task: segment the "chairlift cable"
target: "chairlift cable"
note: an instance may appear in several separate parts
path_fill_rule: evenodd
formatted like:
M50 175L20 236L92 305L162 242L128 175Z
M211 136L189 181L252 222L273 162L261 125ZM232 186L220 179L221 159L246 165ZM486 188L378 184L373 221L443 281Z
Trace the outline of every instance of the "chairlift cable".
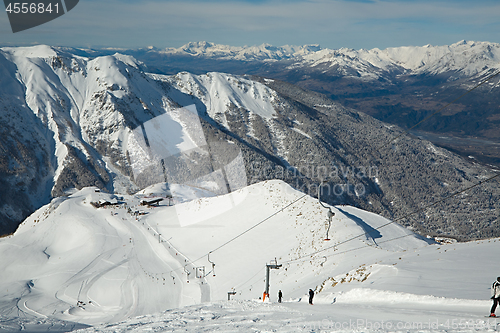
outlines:
M425 206L403 216L395 219L387 223L373 229L377 230L397 222L397 221L405 219L417 213L419 213L444 201L460 194L468 190L483 184L492 180L500 176L500 172L493 176L454 193L431 204ZM326 251L330 249L346 243L365 235L367 233L363 233L328 247L311 253L293 260L285 261L285 263L293 262L306 257L310 257L322 252ZM413 234L409 234L403 237L405 237Z
M214 249L210 251L206 254L194 260L189 260L188 258L189 263L193 264L206 256L208 257L210 254L218 250L237 239L258 226L267 221L273 217L281 212L282 212L290 207L308 195L306 193L298 198L275 212L258 223L247 229L231 239ZM170 271L170 272L174 272L183 268L181 267L178 268Z
M234 287L234 289L241 289L251 281L258 275L259 275L264 268L265 267L261 267L254 275L244 282L239 284Z
M413 215L453 197L466 191L490 181L500 176L500 172L493 176L477 183L462 190L456 192L448 196L433 203L416 210L399 218L393 220L381 226L375 228L373 229L377 230ZM233 241L254 228L268 220L297 202L303 198L308 195L305 194L291 203L277 211L265 219L248 229L233 238L215 249L193 261L190 261L191 264L197 261L219 249ZM363 233L356 236L350 238L346 240L335 244L326 248L313 252L309 254L292 260L284 261L284 263L288 263L292 262L297 261L306 257L311 257L317 254L347 243L367 234ZM179 267L178 269L173 270L169 271L171 272L177 271L183 267ZM408 234L403 237L406 237L413 234Z
M242 232L236 236L209 252L210 253L212 253L218 250L237 239L258 226L267 221L276 215L293 205L297 202L304 198L308 194L304 194L297 199L293 201L279 210L275 212L263 220ZM205 255L193 261L193 262L198 260L204 257Z
M373 246L368 244L359 247L346 250L329 254L323 257L331 257L337 255L343 254L354 251ZM378 244L381 244L389 242L407 237L413 235L413 233L409 233L401 236L396 237L391 239L378 242ZM285 262L286 263L301 261L306 261L311 259L309 255L306 259L306 256L305 256Z

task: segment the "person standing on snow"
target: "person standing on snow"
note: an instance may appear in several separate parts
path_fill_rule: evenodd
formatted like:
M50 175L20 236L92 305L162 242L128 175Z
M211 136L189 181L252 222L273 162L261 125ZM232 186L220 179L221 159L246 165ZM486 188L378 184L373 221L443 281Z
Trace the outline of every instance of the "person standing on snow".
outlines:
M314 291L311 289L309 289L309 304L313 305L313 303Z
M492 295L491 299L493 300L493 304L490 313L490 317L496 317L495 312L496 308L500 301L500 277L497 277L497 280L493 283L492 288Z
M278 302L281 303L282 302L282 298L283 294L282 296L282 292L283 291L279 290L278 295Z

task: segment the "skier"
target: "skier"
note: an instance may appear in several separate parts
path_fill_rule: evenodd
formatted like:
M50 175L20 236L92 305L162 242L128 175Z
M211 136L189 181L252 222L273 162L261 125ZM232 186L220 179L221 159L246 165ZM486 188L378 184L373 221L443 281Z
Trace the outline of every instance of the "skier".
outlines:
M282 298L283 294L282 296L282 292L283 291L279 290L278 295L278 302L281 303L282 302Z
M309 289L309 304L313 305L313 303L314 291L311 289Z
M496 308L500 301L500 277L497 277L497 280L493 283L492 288L492 295L491 299L493 300L493 304L490 313L490 317L496 317L495 312Z

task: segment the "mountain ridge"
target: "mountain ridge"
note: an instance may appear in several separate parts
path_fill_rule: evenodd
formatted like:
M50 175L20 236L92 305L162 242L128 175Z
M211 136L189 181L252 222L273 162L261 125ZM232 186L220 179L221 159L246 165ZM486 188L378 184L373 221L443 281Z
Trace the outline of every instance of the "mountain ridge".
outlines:
M356 50L347 48L334 49L322 48L317 44L298 46L274 46L267 44L240 47L204 42L191 42L178 48L169 48L163 49L149 48L147 52L155 52L166 55L189 55L195 57L217 58L225 60L241 60L248 61L291 60L295 62L292 66L296 67L305 66L315 67L325 63L331 63L336 58L345 58L350 60L349 67L355 67L356 63L368 63L379 70L390 71L396 69L400 71L409 70L416 74L427 73L438 74L445 71L455 70L459 72L463 71L464 75L471 76L481 73L485 65L491 68L499 68L500 50L500 43L468 41L463 40L450 45L438 46L427 45L423 46L412 46L392 47L381 50L377 48ZM484 60L476 66L467 66L474 65L469 59Z

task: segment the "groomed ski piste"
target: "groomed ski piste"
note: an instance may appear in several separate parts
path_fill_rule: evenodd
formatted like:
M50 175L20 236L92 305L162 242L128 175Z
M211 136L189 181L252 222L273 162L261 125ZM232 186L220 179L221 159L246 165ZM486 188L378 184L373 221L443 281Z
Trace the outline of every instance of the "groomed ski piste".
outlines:
M465 243L438 244L375 214L348 206L330 207L335 212L327 242L328 212L318 201L280 181L265 181L225 195L211 197L209 192L183 185L174 185L177 196L169 200L170 190L166 184L157 184L134 195L114 195L87 188L54 200L27 218L14 235L0 239L0 332L59 332L75 330L82 332L167 332L176 331L199 332L318 332L322 331L377 332L500 331L500 320L487 318L491 306L490 285L500 273L498 266L499 238ZM270 299L261 300L265 287L266 263L283 265L270 271ZM314 305L308 305L307 291L315 290ZM283 303L277 302L278 289L283 291ZM144 204L162 198L157 206Z

